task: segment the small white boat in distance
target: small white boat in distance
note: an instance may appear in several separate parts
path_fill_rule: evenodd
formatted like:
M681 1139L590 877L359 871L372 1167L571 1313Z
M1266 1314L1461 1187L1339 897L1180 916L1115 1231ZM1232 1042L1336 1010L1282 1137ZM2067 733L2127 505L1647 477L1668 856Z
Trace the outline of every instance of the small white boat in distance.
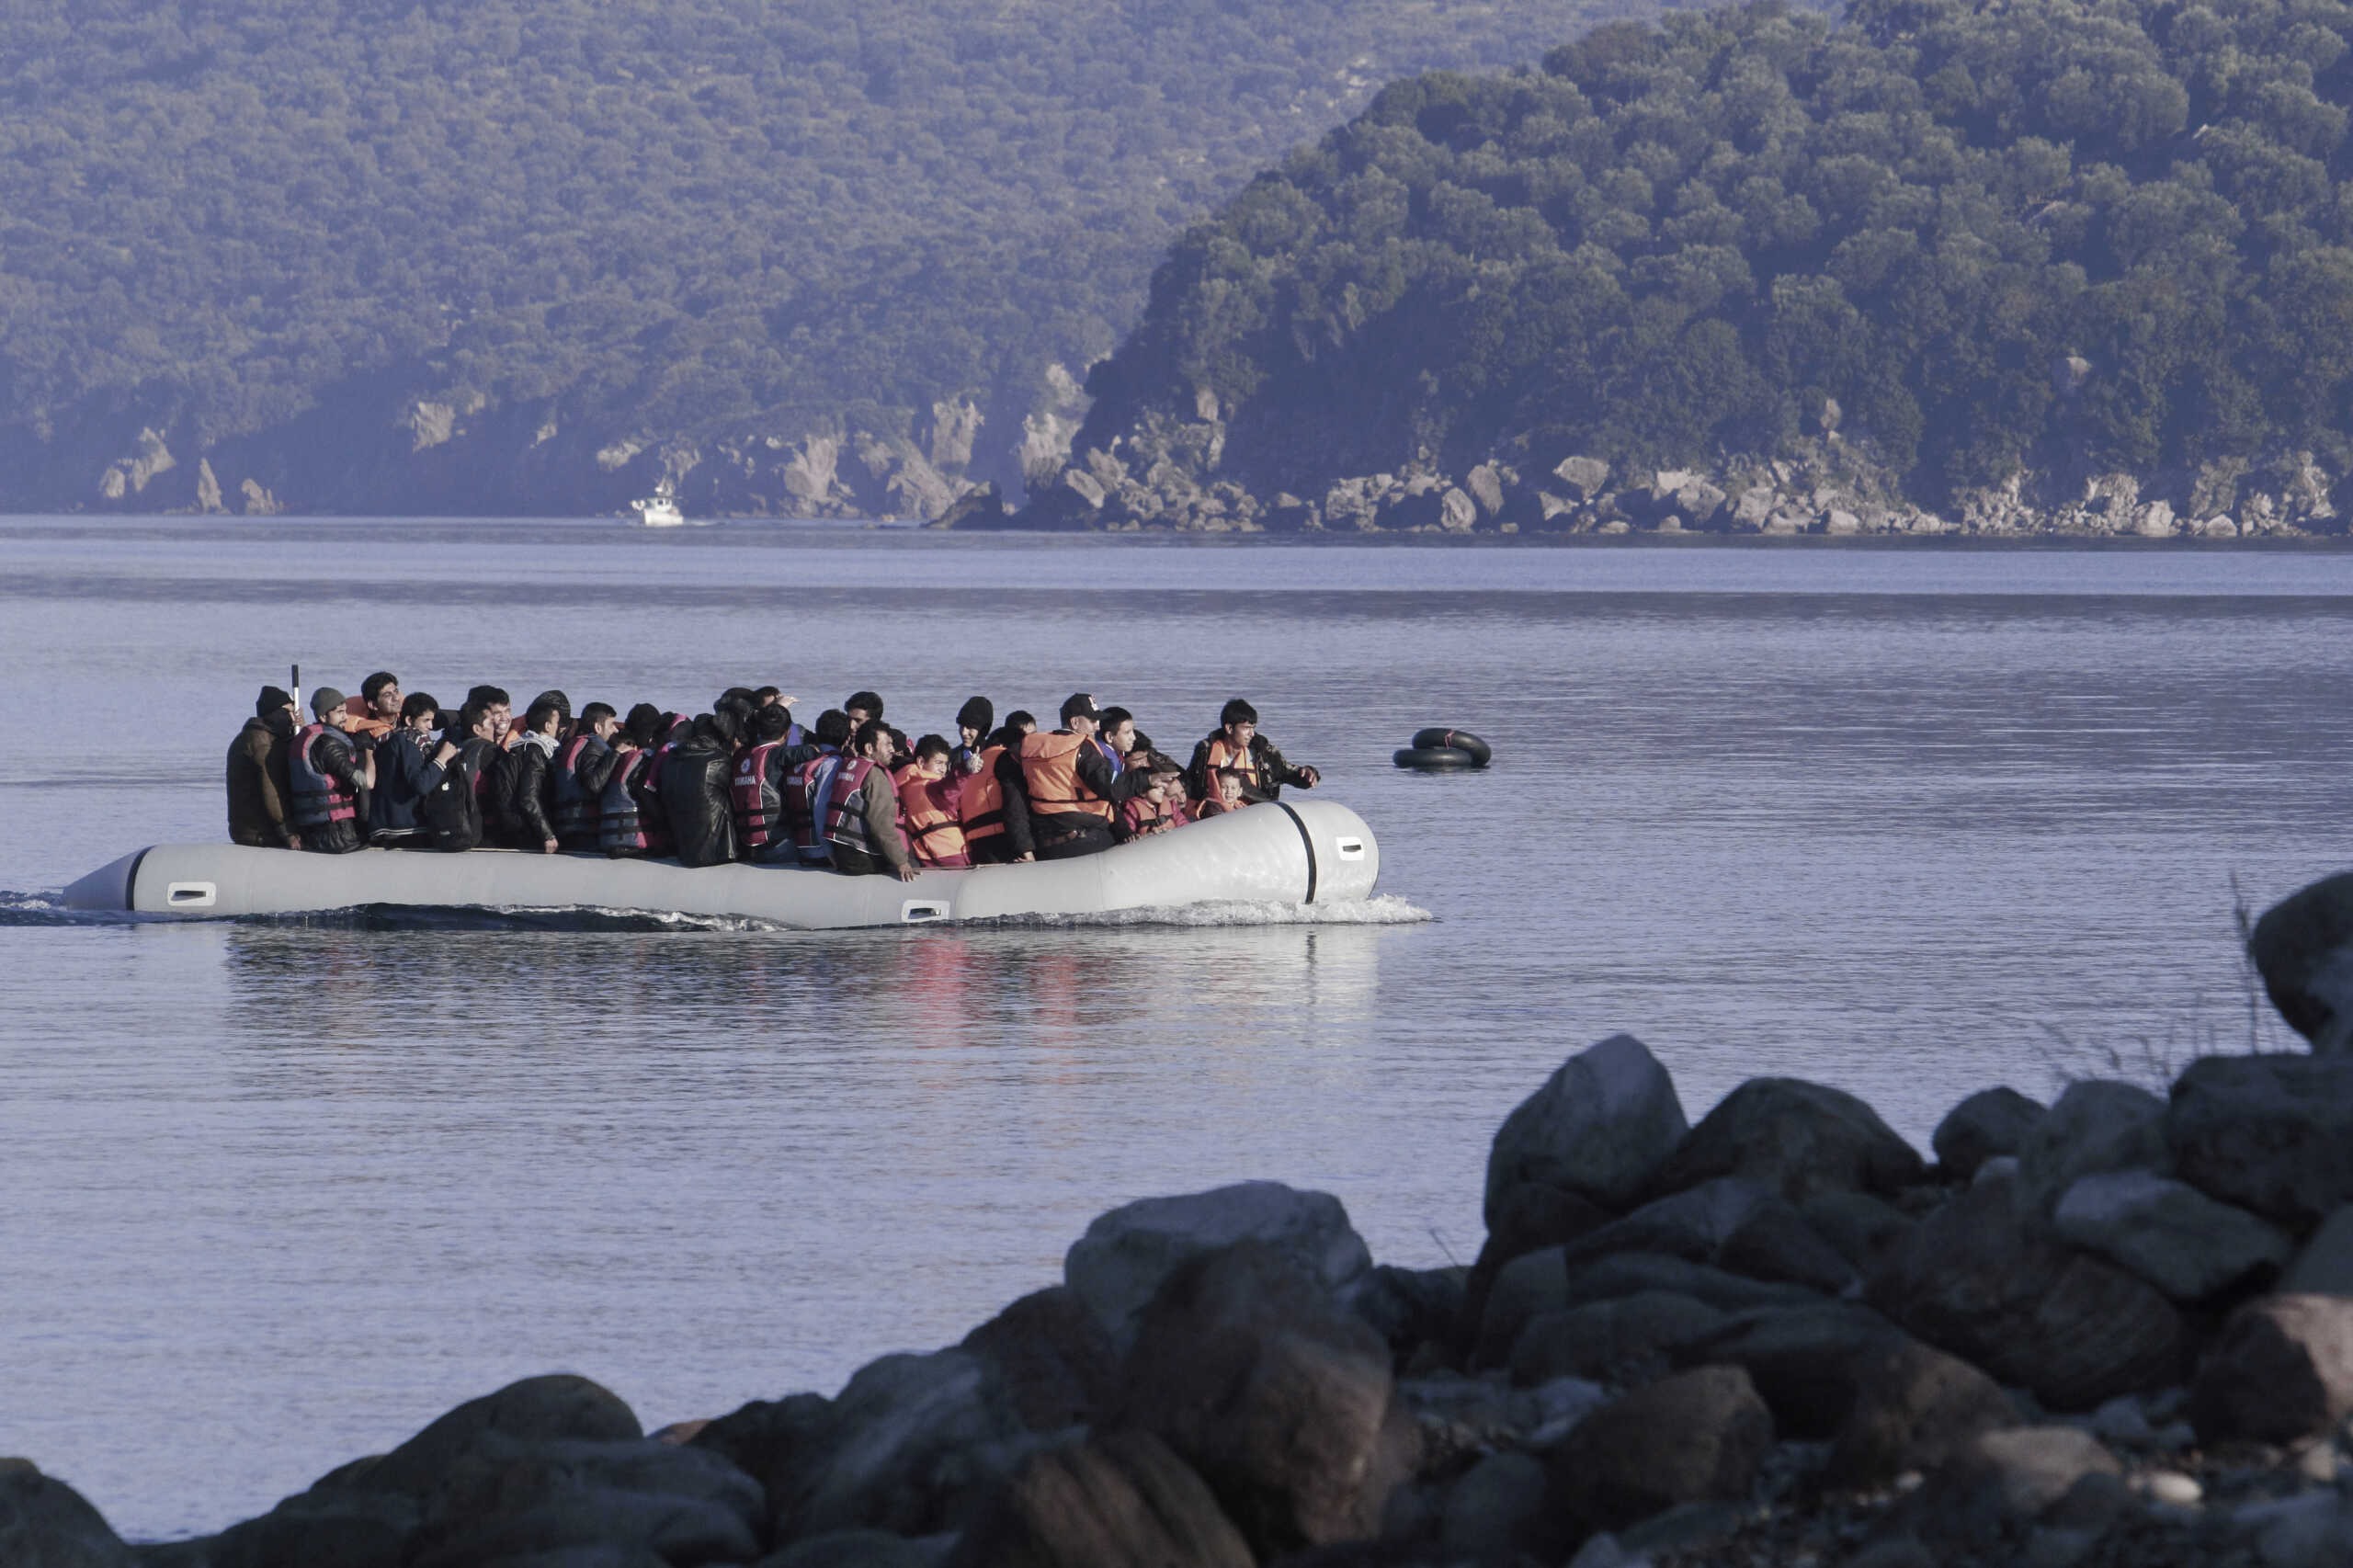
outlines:
M482 849L458 854L369 848L337 856L217 844L158 846L127 855L72 884L63 896L74 910L203 917L300 914L358 907L592 908L750 918L801 929L934 924L1003 917L1074 915L1238 901L1315 904L1370 898L1380 872L1378 850L1370 829L1354 812L1332 801L1284 801L1234 812L1080 858L963 869L930 869L905 883L890 875L844 876L828 870L735 863L688 869L673 861Z
M665 475L657 486L654 494L632 501L631 506L642 526L652 528L679 527L686 521L676 504L674 483Z

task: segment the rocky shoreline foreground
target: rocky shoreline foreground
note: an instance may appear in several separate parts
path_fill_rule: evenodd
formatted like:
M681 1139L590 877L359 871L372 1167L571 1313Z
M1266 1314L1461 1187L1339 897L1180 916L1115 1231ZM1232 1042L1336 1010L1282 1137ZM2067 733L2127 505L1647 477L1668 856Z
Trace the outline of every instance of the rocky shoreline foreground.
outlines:
M459 1406L387 1454L353 1460L267 1513L205 1540L129 1547L74 1490L24 1460L0 1460L0 1563L20 1568L1025 1568L1624 1563L2299 1567L2353 1562L2353 874L2315 884L2267 914L2249 947L2271 997L2313 1052L2201 1058L2160 1094L2127 1082L2075 1082L2047 1108L2006 1086L1972 1094L1935 1129L1931 1163L1850 1094L1791 1078L1752 1079L1690 1126L1668 1073L1636 1038L1620 1034L1573 1055L1502 1124L1487 1163L1484 1248L1467 1269L1376 1267L1336 1198L1263 1182L1132 1203L1099 1217L1067 1254L1064 1282L1014 1302L951 1349L877 1359L831 1399L803 1392L647 1436L627 1404L585 1377L537 1376Z

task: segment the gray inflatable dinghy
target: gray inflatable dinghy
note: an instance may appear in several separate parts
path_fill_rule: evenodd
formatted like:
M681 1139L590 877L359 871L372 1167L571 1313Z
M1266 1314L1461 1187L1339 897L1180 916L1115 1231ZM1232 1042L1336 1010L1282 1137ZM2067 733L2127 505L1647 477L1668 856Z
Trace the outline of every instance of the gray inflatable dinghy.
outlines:
M487 849L460 854L368 849L339 857L222 845L165 845L129 854L72 884L64 897L73 909L204 917L296 914L369 906L610 909L749 918L805 929L938 923L1006 916L1084 915L1235 901L1317 903L1361 900L1372 892L1380 861L1373 835L1355 812L1334 802L1288 801L1238 811L1076 859L920 873L915 881L734 863L690 869L664 860L609 859L595 853L540 855Z

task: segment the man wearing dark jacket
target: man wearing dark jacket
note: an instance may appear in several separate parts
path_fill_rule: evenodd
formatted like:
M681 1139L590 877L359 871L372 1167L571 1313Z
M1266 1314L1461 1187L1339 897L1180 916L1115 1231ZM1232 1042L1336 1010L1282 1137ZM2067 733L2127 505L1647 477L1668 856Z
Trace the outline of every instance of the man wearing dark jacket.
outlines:
M558 838L552 824L554 801L553 767L564 712L545 694L527 710L519 738L510 751L506 781L510 845L517 849L551 854L558 848Z
M1062 728L1051 733L1028 734L997 758L996 776L1004 788L1007 835L1013 838L1017 860L1069 858L1099 852L1114 846L1111 824L1123 802L1149 788L1149 776L1139 771L1114 778L1104 752L1093 743L1101 716L1088 694L1078 693L1066 699L1061 710Z
M301 836L301 848L316 853L341 854L359 850L375 773L372 754L362 754L353 744L347 732L358 722L347 710L346 695L329 686L313 691L311 700L315 722L296 733L287 755L289 825Z
M417 808L418 821L433 848L449 852L462 852L478 846L486 835L483 796L500 775L495 765L502 755L497 740L497 717L487 706L470 701L445 734L445 743L455 741L456 753L442 763L440 778L424 796ZM491 770L490 781L484 780L485 768Z
M1187 773L1188 792L1192 801L1214 800L1219 792L1217 780L1220 771L1231 768L1241 775L1243 798L1252 803L1277 801L1286 784L1312 790L1320 782L1320 771L1311 767L1291 767L1266 737L1256 733L1257 713L1247 700L1236 697L1226 703L1221 714L1220 729L1198 744Z
M380 846L392 846L415 841L423 832L417 812L425 797L439 783L445 765L459 754L456 742L436 738L438 713L436 699L425 692L406 696L400 709L396 726L376 747L377 784L370 800L369 839Z
M733 712L722 710L699 716L686 738L667 753L661 762L658 794L679 862L686 867L722 864L735 858L730 793L737 722Z
M296 708L290 693L275 687L263 687L257 699L255 716L247 721L228 751L226 778L229 833L233 843L248 846L301 848L301 835L290 825L288 804L290 790L287 766L288 747L296 732Z

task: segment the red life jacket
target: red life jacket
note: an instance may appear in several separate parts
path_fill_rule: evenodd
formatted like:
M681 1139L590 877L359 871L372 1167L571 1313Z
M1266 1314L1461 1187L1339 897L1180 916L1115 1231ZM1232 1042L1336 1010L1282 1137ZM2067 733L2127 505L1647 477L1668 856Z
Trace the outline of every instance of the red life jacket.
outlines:
M585 733L575 735L561 748L551 766L553 803L552 825L560 840L577 845L596 837L599 827L599 801L587 795L580 784L576 772L583 754L597 738Z
M1001 745L989 747L979 754L980 770L964 776L957 811L966 847L1005 834L1006 830L1003 784L996 773L996 764L1006 749Z
M642 750L628 752L616 765L597 802L597 846L605 850L643 851L649 846L636 796L630 788L632 778L646 767L653 754Z
M940 801L937 790L945 780L935 781L923 776L912 763L893 773L900 801L900 825L914 858L922 866L960 869L971 866L964 833L958 817Z
M870 758L848 757L842 759L828 786L820 825L825 842L871 854L875 849L865 818L861 796L863 784L875 767Z
M779 831L783 801L780 794L769 776L769 761L783 741L762 742L744 751L737 760L731 778L730 801L738 846L745 850L757 853L781 835Z
M1076 770L1080 748L1088 743L1069 733L1032 733L1022 739L1019 755L1031 812L1038 815L1078 813L1091 814L1108 824L1114 813L1114 805L1087 788Z
M828 862L822 825L822 812L825 794L845 758L838 751L827 750L802 763L795 771L781 801L782 815L790 824L792 839L799 859L804 864L823 865Z
M290 795L289 821L297 832L320 827L333 822L353 821L357 817L358 798L356 790L322 770L313 760L313 748L327 727L315 722L300 732L288 756Z

